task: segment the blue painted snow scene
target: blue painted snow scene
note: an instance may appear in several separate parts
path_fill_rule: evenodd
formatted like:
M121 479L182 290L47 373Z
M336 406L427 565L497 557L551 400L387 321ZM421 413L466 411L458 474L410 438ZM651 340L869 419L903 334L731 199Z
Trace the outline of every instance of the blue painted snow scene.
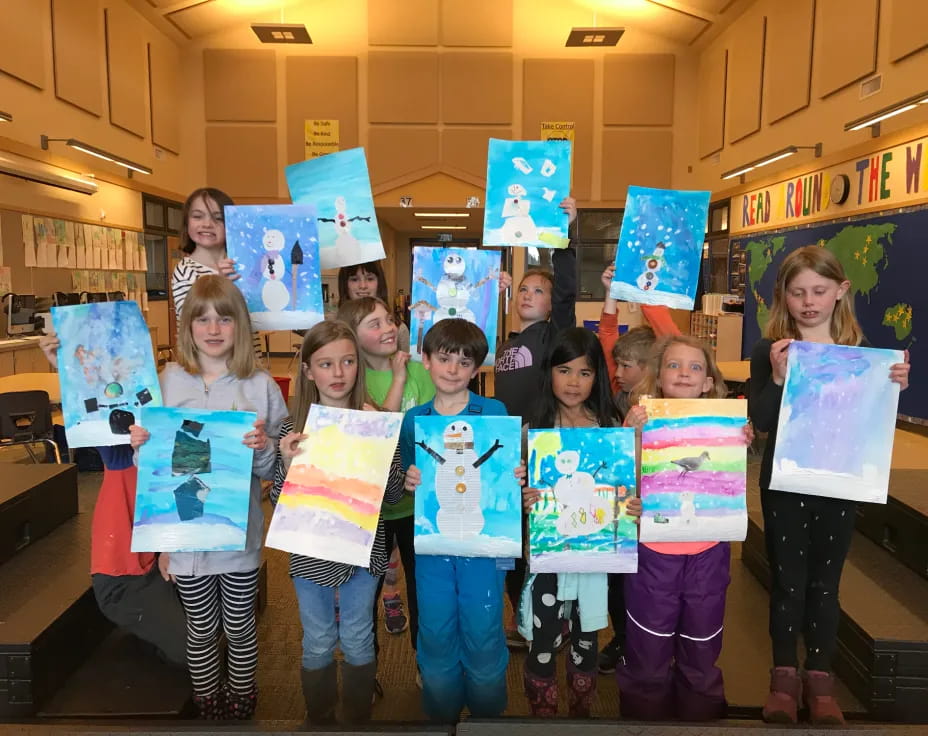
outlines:
M572 143L565 140L533 141L514 141L490 138L488 150L487 183L483 243L492 246L515 246L557 248L566 248L569 242L567 215L558 205L570 193Z
M610 296L615 299L687 310L693 309L706 229L710 192L668 190L629 186L615 260L615 275L610 288Z
M627 516L626 507L636 490L635 431L631 428L568 428L530 430L528 434L528 486L541 492L529 515L530 572L636 572L638 533L634 518Z
M441 248L418 246L413 248L413 275L410 312L411 354L413 360L420 361L424 337L433 324L444 319L455 318L465 319L477 325L486 335L490 351L483 365L494 366L499 304L499 278L501 255L499 251L470 248Z
M314 207L294 205L231 206L224 208L228 256L235 260L240 277L234 282L242 292L249 310L253 329L266 331L307 329L324 319L317 226Z
M522 555L521 487L513 472L520 462L521 446L521 427L519 417L497 416L444 416L432 415L415 417L416 466L421 472L421 483L415 494L415 549L418 554L516 558Z
M162 407L143 411L140 424L152 435L139 451L137 491L131 548L132 552L232 551L245 549L249 512L253 451L242 443L243 435L252 430L257 415L251 412L219 411Z
M297 204L314 206L317 213L321 268L328 269L375 261L386 258L377 221L364 149L356 148L323 156L287 166L285 173L292 201Z
M111 446L129 443L129 426L136 424L139 411L143 406L161 406L162 398L153 353L150 333L137 304L131 301L120 301L53 307L51 311L53 327L61 343L58 353L58 367L62 401L62 410L69 447Z

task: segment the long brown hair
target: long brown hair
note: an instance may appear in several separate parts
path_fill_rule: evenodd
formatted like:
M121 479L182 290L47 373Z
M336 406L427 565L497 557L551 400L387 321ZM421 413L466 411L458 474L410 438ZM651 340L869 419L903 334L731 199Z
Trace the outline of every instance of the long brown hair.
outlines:
M240 291L229 279L216 275L204 275L195 281L188 293L182 309L177 338L177 362L189 373L196 375L201 372L198 351L192 335L192 323L212 306L219 316L233 318L235 327L232 354L227 363L230 373L241 379L248 378L260 370L254 351L252 326L246 304Z
M182 216L182 225L180 237L180 250L187 254L192 253L197 245L190 239L188 225L190 211L197 200L202 198L207 207L211 199L223 212L224 219L224 207L234 205L232 198L221 190L209 187L204 187L195 190L190 194L183 205Z
M326 345L341 339L349 340L355 348L358 357L356 381L349 398L349 408L360 410L368 400L366 386L364 361L361 357L356 335L349 325L341 321L331 320L318 323L305 334L300 353L300 367L296 390L296 402L293 414L293 426L295 431L302 432L311 404L319 402L320 396L316 384L305 375L304 365L309 366L313 354Z
M694 337L686 335L674 335L665 338L656 344L649 358L647 369L643 378L634 388L630 400L630 405L636 405L642 396L649 396L655 398L663 398L660 382L660 373L665 353L672 345L681 344L701 351L706 363L706 376L713 378L713 387L701 397L706 398L727 398L728 390L723 377L715 359L714 352L706 342Z
M820 276L840 284L848 280L842 265L836 256L827 248L811 245L802 247L790 253L783 261L778 271L774 291L773 302L764 332L764 336L774 341L786 338L801 339L801 334L788 308L786 296L792 280L804 269L811 270ZM835 344L850 345L859 345L863 336L855 315L852 295L848 292L836 302L831 320L830 333Z

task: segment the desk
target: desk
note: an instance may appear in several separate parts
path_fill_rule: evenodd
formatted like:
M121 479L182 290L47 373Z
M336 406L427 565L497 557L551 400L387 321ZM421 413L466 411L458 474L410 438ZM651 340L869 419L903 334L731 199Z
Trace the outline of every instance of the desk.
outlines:
M750 376L750 361L719 361L718 366L726 382L731 383L746 383Z

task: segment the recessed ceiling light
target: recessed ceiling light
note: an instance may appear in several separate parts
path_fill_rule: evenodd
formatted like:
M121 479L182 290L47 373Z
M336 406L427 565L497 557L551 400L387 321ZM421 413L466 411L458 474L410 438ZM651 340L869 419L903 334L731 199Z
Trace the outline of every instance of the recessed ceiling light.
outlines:
M454 212L450 213L434 212L418 212L414 213L414 217L442 218L456 218L469 217L471 213L466 213Z
M463 225L423 225L419 228L426 230L465 230L468 228Z

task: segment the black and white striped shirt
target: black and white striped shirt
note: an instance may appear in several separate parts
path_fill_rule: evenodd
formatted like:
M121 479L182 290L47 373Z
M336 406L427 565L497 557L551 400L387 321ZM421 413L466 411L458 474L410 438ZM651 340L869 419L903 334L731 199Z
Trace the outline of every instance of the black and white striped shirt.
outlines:
M349 580L357 568L349 564L318 559L298 554L290 554L289 576L304 578L324 587L335 587L343 584ZM395 505L404 495L404 476L401 463L398 445L391 463L383 502ZM383 518L380 514L371 553L370 564L367 569L372 576L382 575L387 568L388 558L386 552ZM286 477L283 460L278 445L277 462L275 471L274 484L270 494L271 503L276 505ZM280 432L280 440L292 431L292 421L288 419L283 422Z

